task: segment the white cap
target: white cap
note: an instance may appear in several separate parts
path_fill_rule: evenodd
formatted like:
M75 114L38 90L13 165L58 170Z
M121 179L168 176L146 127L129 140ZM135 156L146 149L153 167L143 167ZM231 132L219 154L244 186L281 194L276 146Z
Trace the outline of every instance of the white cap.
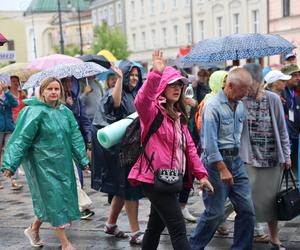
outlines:
M264 78L267 84L270 84L276 81L281 80L290 80L291 78L291 76L290 75L286 75L281 72L282 71L277 70L274 70L270 71L270 72L266 74L265 78Z

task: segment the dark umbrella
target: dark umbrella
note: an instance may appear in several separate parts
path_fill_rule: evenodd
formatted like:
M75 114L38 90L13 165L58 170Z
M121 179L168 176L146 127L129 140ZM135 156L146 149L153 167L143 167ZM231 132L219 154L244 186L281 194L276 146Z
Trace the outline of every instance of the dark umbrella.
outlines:
M98 64L108 69L112 66L111 65L110 63L104 56L100 55L94 55L90 54L88 55L84 55L79 57L79 59L80 59L85 62L93 62Z
M5 42L6 43L8 41L0 32L0 46L3 46Z

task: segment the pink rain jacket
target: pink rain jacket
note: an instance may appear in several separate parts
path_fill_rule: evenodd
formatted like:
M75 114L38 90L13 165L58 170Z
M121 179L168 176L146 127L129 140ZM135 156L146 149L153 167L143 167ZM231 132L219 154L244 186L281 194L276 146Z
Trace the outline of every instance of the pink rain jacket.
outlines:
M175 122L170 118L167 115L158 103L158 98L167 86L168 82L181 76L180 72L171 67L166 67L163 74L157 71L150 72L147 76L147 79L139 91L135 99L135 106L140 118L141 126L141 136L143 141L152 122L160 109L164 117L163 121L159 129L150 138L146 147L145 151L150 160L152 157L152 164L154 171L161 168L171 168L172 155L173 145L177 145L178 143L174 142ZM187 125L183 124L183 132L186 139L186 148L185 153L187 165L185 169L186 172L184 180L185 187L192 187L192 173L199 180L207 176L207 172L199 158L193 141L188 130ZM131 170L128 177L129 182L133 185L137 185L139 182L154 183L154 174L153 170L149 165L142 154ZM174 162L176 157L173 157Z

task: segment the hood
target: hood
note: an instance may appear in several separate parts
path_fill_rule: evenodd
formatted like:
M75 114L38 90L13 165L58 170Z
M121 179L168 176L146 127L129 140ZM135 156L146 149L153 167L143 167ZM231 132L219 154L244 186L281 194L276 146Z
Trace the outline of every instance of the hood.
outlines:
M224 79L228 74L228 72L227 71L219 70L211 74L211 75L209 79L209 86L212 92L213 93L215 94L219 92L224 86Z
M74 96L77 97L78 97L80 92L80 88L79 81L74 77L72 77L72 88L71 90Z
M157 97L161 95L167 86L169 82L174 82L181 79L184 79L184 83L188 82L187 81L187 79L183 77L179 71L174 68L170 66L167 66L164 70L162 74L162 78L161 79L160 84L157 90Z
M140 87L141 87L143 82L142 79L142 75L141 70L134 62L127 60L125 60L121 62L118 67L122 71L123 75L123 90L127 92L131 92L129 90L129 85L130 75L129 77L131 70L136 67L139 73L139 79L135 89L134 90L134 91L138 91Z

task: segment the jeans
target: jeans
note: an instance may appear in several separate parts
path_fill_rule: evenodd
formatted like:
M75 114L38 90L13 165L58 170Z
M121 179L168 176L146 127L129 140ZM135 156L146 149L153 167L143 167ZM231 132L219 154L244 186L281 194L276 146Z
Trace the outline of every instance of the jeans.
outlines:
M189 250L191 249L188 242L186 234L186 228L185 223L178 200L177 193L160 193L153 190L153 185L149 184L142 183L142 189L144 193L151 202L151 207L149 219L145 233L143 239L142 250L153 250L157 249L160 240L160 236L166 226L168 230L171 238L172 245L174 250Z
M207 169L210 181L214 187L214 194L210 194L205 191L203 193L203 199L205 207L205 211L201 216L196 227L193 231L190 238L190 243L192 250L203 250L212 238L214 234L224 217L224 205L228 196L234 207L236 214L234 226L234 235L233 244L231 249L238 250L252 250L252 245L254 228L255 216L251 195L251 190L248 177L243 163L239 157L236 157L223 157L223 159L234 179L234 184L230 186L221 181L219 172L216 166L212 164L207 164L205 161L203 162Z

